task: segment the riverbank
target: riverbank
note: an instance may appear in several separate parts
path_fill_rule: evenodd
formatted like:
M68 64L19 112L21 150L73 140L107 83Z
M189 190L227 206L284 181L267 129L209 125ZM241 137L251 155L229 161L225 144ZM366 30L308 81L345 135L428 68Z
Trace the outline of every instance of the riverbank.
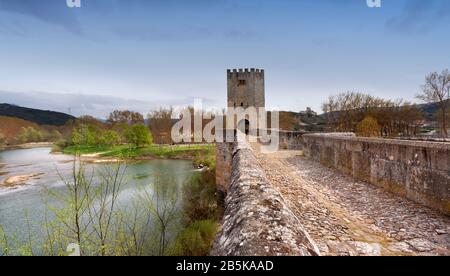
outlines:
M70 155L79 155L85 159L96 163L107 162L116 162L122 160L130 160L135 161L159 159L191 160L195 163L210 167L212 167L215 163L215 145L209 144L194 144L190 145L151 145L140 148L134 148L127 145L122 145L109 147L87 146L70 146L60 150L56 149L55 152L59 152Z
M194 179L199 179L199 183L194 187L206 187L200 177L204 174L192 167L192 161L155 159L141 162L127 162L120 167L121 180L119 184L109 177L119 168L116 164L84 164L84 175L78 175L79 179L93 184L82 187L88 189L90 202L84 204L83 210L96 205L91 203L107 198L112 198L114 191L117 195L117 202L113 211L115 219L110 231L111 238L108 243L106 255L154 255L161 254L159 244L154 238L160 235L156 214L151 212L153 202L164 202L160 210L173 210L176 205L176 212L166 233L168 238L164 255L172 255L178 245L183 248L192 243L188 239L191 232L198 229L191 229L184 235L189 244L176 243L176 237L189 225L184 221L190 218L185 215L184 202L185 195L205 196L189 189ZM66 224L58 224L71 220L73 196L69 187L73 187L73 157L65 154L50 154L51 148L38 148L25 150L0 152L0 162L6 166L2 169L8 173L0 178L0 182L5 181L9 187L0 187L0 196L1 224L5 230L8 241L8 255L65 255L67 240L57 233L72 233ZM82 241L82 246L93 255L100 254L100 243L94 233ZM64 251L51 251L46 243L49 231L55 241ZM134 242L133 237L134 233L142 239L142 247L133 252L126 242ZM126 232L128 225L137 225L136 232ZM88 216L96 211L91 209L83 214ZM202 224L200 228L202 235L207 229ZM0 256L3 252L2 247L2 238L0 238ZM196 208L206 200L200 200L199 204L193 204ZM56 213L65 217L55 217ZM188 199L192 203L198 202ZM98 224L93 226L99 228ZM33 252L29 250L32 246Z
M11 150L24 149L28 149L44 147L53 147L54 143L52 142L40 142L38 143L30 143L15 145L4 146L0 146L0 151Z

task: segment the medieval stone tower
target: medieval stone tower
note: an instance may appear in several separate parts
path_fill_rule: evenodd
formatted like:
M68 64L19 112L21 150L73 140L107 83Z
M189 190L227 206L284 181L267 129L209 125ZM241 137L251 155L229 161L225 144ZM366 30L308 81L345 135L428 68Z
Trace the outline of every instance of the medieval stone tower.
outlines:
M227 70L228 96L228 107L241 107L245 108L250 107L257 107L255 108L265 107L265 95L264 74L264 70L256 69L236 69L232 70Z

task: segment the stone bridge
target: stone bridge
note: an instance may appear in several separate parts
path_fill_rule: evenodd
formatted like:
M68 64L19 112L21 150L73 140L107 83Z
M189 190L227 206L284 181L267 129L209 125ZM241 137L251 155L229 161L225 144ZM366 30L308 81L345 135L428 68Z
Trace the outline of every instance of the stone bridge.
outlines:
M217 237L211 254L232 256L253 255L450 255L450 153L450 144L441 143L404 141L381 139L363 139L352 137L290 133L280 133L282 150L269 154L261 153L259 143L248 143L241 133L235 143L217 144L217 185L226 195L225 206L226 210L221 229Z

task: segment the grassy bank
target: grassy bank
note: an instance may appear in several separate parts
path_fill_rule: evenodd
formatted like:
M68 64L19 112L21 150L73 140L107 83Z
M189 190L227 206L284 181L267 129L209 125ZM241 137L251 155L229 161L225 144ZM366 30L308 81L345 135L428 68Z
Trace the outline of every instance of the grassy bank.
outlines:
M153 158L176 159L187 159L191 160L202 159L206 159L205 162L209 162L206 157L211 156L215 149L215 145L205 145L176 145L172 146L166 145L162 146L156 145L150 145L145 147L139 148L130 147L129 145L123 145L110 147L88 146L70 146L61 150L64 154L77 155L75 154L84 155L91 154L99 157L116 158L138 159Z

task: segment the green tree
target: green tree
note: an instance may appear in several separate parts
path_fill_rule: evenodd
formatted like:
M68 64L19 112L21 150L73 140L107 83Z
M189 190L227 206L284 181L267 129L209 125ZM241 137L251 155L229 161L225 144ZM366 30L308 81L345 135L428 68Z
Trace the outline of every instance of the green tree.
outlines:
M17 137L17 139L20 143L24 143L41 142L43 139L43 135L41 131L37 130L32 127L26 127L22 128Z
M137 124L127 128L124 135L128 143L136 147L137 148L143 147L147 145L152 144L153 142L152 136L150 131L145 125L141 124Z
M121 139L119 134L116 131L112 130L108 130L103 132L102 131L100 141L101 145L112 146L114 146L120 144Z
M72 135L72 139L71 137L72 144L79 146L92 146L97 145L100 137L98 136L98 132L94 126L89 125L85 125L83 124L73 130Z
M24 128L26 127L22 128L17 137L18 141L21 143L26 143L30 142L31 138L30 132L31 132L29 128L28 127Z
M378 137L380 134L380 127L376 119L370 116L366 116L357 126L357 135L363 137Z

